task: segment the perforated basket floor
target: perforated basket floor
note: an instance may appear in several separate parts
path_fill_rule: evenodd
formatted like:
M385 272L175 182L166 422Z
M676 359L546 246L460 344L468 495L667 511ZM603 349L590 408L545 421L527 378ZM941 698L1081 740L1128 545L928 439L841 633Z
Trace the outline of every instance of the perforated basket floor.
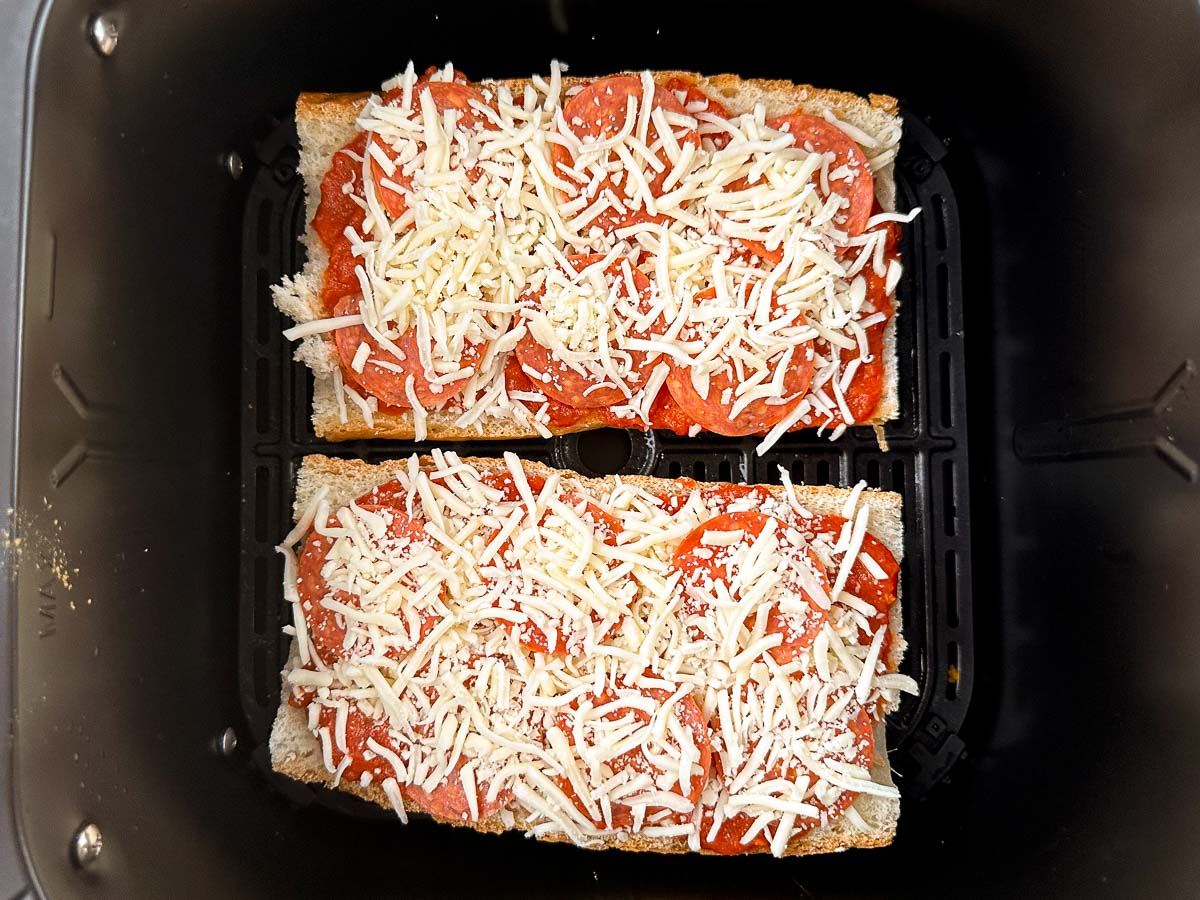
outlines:
M859 481L901 493L904 499L905 556L900 570L904 629L909 648L902 668L920 684L920 695L906 698L889 723L890 758L902 792L909 798L922 796L938 783L965 748L957 733L965 717L972 685L971 575L961 275L957 203L941 162L947 151L923 120L906 113L897 174L899 209L921 206L923 213L903 232L902 251L905 273L899 287L898 341L901 417L885 428L888 451L882 451L871 428L852 429L834 443L809 431L787 435L762 457L754 455L756 440L611 430L545 440L454 443L460 454L495 456L508 449L526 458L590 474L615 472L755 483L778 483L780 466L798 483L851 485ZM309 412L312 384L309 370L291 360L291 348L281 335L286 323L270 302L269 285L301 268L304 200L294 122L276 123L257 146L243 228L243 278L242 555L240 606L240 690L255 757L278 787L302 803L318 802L361 815L380 815L376 808L347 795L298 784L270 773L266 743L280 698L279 673L289 648L281 627L290 619L282 597L282 559L272 548L289 529L294 476L301 457L311 453L361 458L373 462L426 450L431 445L400 441L324 442L313 434Z

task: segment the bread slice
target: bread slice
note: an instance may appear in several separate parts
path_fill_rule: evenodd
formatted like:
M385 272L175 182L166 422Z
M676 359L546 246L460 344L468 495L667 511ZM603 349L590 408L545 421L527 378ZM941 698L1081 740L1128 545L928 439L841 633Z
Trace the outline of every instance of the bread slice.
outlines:
M276 307L299 324L326 317L320 298L328 254L311 225L320 201L320 185L335 152L357 135L356 119L369 94L305 93L298 97L294 115L301 146L299 168L306 190L306 230L301 238L308 260L300 273L283 279L272 291ZM735 115L752 111L756 103L764 103L768 118L801 110L811 114L829 113L873 137L900 127L897 99L872 93L867 97L780 80L745 79L729 74L709 76L677 71L660 71L652 73L659 84L679 75L690 79ZM372 428L352 403L341 418L334 377L339 364L332 342L324 335L304 337L294 356L312 369L315 380L312 413L315 434L334 441L368 438L412 439L415 435L412 413L376 412ZM453 424L461 413L429 410L427 426L429 440L499 439L506 440L539 437L537 432L511 420L485 417L466 429ZM895 315L884 332L885 381L883 395L873 416L857 424L879 426L899 415ZM890 162L875 172L876 197L884 211L895 211L894 162ZM561 434L603 427L599 416L591 413L570 426L549 426L552 433ZM528 79L509 79L501 81L516 93L528 83ZM591 78L563 77L563 90Z
M343 506L376 486L392 480L407 469L407 460L395 460L373 465L357 460L311 455L304 458L297 477L294 519L298 521L315 493L325 486L331 507ZM901 810L898 800L860 794L852 806L869 828L860 830L845 815L792 839L784 855L803 855L836 851L848 848L885 846L893 840ZM330 787L333 777L324 766L319 740L308 730L305 712L282 701L268 742L273 770L297 780ZM904 552L900 494L873 490L865 493L871 503L867 529L900 561ZM569 490L572 484L599 489L612 488L615 478L660 493L686 493L689 489L677 481L643 476L611 476L595 480L564 473L564 488ZM847 489L799 485L794 488L802 505L815 514L838 514L849 493ZM626 840L606 839L603 846L628 850L673 853L690 852L685 839L625 835ZM888 671L896 671L907 647L902 635L901 598L890 608L889 621L892 640L887 662ZM875 724L876 755L871 768L872 779L880 784L893 785L886 749L884 723ZM510 830L496 816L475 823L430 816L440 822L490 833L524 829L524 819L519 814ZM377 783L363 787L354 781L341 783L338 788L389 809L393 807ZM480 471L507 472L503 459L462 458ZM524 461L525 474L545 477L556 470L536 462ZM294 649L284 673L299 662ZM550 835L538 839L568 842L565 836ZM786 488L767 485L776 496L782 496ZM421 458L422 467L433 463L429 457ZM285 681L283 695L289 692ZM750 852L769 852L759 848Z

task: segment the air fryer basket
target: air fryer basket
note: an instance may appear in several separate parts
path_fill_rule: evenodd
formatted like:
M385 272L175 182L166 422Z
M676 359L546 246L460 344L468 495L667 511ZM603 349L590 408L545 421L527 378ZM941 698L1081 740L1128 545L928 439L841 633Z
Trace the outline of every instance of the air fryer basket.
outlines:
M583 433L542 441L481 441L450 445L462 455L497 456L509 449L524 457L594 475L612 472L716 480L778 483L781 465L796 482L849 485L860 480L904 495L906 544L900 582L908 650L904 670L917 679L922 691L891 718L891 760L908 799L923 797L946 773L965 746L956 733L966 716L972 681L969 502L961 486L968 481L964 364L957 208L949 180L939 164L946 150L927 125L909 114L898 164L898 202L903 211L919 205L924 214L906 230L901 250L907 272L897 292L902 311L898 334L903 417L885 428L888 451L881 451L873 429L857 428L834 443L813 433L790 434L760 458L754 450L758 439L686 438L665 432ZM303 228L304 198L294 124L290 119L272 130L256 148L257 171L247 200L243 234L242 548L239 682L256 761L269 771L268 733L280 699L279 674L291 643L280 631L290 615L282 596L282 559L274 547L291 528L291 498L300 458L310 453L358 456L372 461L424 452L426 445L393 441L360 441L330 445L314 436L309 415L312 387L308 368L291 360L293 348L282 336L284 318L271 308L267 286L298 270L304 259L296 237ZM321 802L373 811L340 795L313 788Z
M1195 895L1200 883L1191 837L1200 827L1192 760L1200 731L1195 487L1200 418L1187 391L1199 342L1200 171L1185 158L1200 141L1200 12L1193 3L934 5L639 4L589 2L356 4L81 2L13 0L11 41L20 34L19 66L1 60L0 150L20 148L20 168L0 169L0 189L20 218L0 225L20 264L17 294L0 307L0 360L18 388L0 407L13 514L7 541L12 641L0 657L0 692L12 679L13 742L3 745L0 816L0 895L98 896L611 895L627 896L932 895ZM298 91L370 89L412 57L422 66L450 59L474 76L542 71L555 56L583 75L639 66L731 71L900 96L906 114L900 202L925 209L905 236L900 331L902 419L887 428L889 452L856 430L834 444L810 434L791 436L759 460L748 442L605 432L513 447L526 456L576 468L767 482L782 463L798 481L878 484L904 493L907 541L903 585L910 668L923 689L894 719L890 742L905 798L897 841L886 849L782 861L599 853L394 820L353 800L270 776L263 746L278 694L282 617L274 543L286 529L295 463L307 451L378 458L412 451L412 443L322 444L308 428L308 373L290 362L265 288L300 262L294 240L302 215L289 110Z

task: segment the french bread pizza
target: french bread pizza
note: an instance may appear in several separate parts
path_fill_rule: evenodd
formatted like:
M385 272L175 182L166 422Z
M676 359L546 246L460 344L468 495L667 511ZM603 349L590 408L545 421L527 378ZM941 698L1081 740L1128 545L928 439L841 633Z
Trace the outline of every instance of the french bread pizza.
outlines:
M284 775L344 790L391 809L405 822L411 812L485 832L518 830L533 838L643 851L795 855L888 844L895 833L900 808L885 749L884 717L916 683L897 671L904 651L897 581L902 541L899 495L874 490L795 486L742 485L617 476L593 480L516 458L478 459L439 452L379 464L309 455L298 472L293 531L281 541L294 647L282 673L282 698L270 741L272 765Z
M884 95L859 96L781 81L650 71L597 78L572 78L555 62L548 77L473 83L450 65L418 76L411 65L374 94L301 94L295 112L307 198L306 265L273 287L274 303L295 322L285 333L314 374L313 421L317 435L334 440L368 437L440 440L537 437L606 426L760 436L763 452L788 430L814 427L837 437L848 425L878 425L898 415L894 313L901 225L918 212L896 213L893 168L902 128L896 101Z

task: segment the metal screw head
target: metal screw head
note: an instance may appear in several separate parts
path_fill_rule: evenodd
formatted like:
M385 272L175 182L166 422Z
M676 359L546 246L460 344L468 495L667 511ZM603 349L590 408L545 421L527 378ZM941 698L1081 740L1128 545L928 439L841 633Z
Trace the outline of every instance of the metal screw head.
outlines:
M76 865L82 868L89 866L99 858L103 845L101 830L93 823L84 823L75 833L72 839L71 848L72 856Z
M117 27L113 18L107 14L100 14L92 19L89 29L89 35L95 49L103 56L110 56L114 53L117 46L119 36Z
M236 733L232 727L226 727L218 737L216 743L218 751L222 756L231 756L235 751L237 747L238 741Z
M222 165L227 174L234 180L238 180L244 172L244 167L243 162L239 154L233 151L228 151L222 158Z

